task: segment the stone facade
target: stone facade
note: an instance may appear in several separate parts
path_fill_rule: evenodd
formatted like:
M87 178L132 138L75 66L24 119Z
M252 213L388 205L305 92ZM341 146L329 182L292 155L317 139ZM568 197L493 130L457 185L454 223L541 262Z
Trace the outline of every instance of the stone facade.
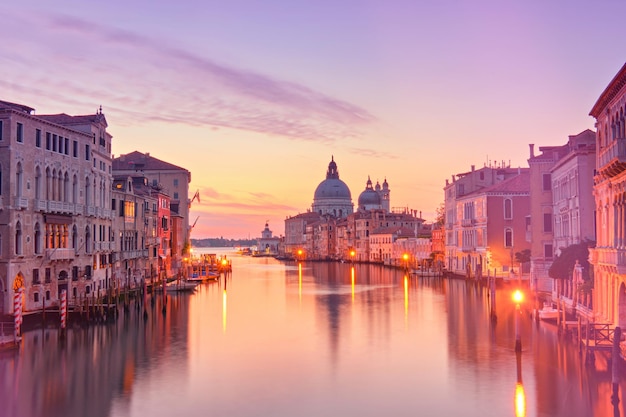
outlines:
M71 116L65 114L51 115L36 115L31 107L0 101L0 196L0 311L7 314L13 311L12 299L15 291L20 290L24 293L24 312L58 304L61 291L67 291L69 301L110 288L114 244L111 223L111 136L107 131L107 121L101 111L91 115Z
M590 113L596 120L596 171L594 191L596 216L596 247L590 250L590 261L594 269L594 287L593 310L596 320L610 323L622 327L626 326L626 65L624 65L597 100Z

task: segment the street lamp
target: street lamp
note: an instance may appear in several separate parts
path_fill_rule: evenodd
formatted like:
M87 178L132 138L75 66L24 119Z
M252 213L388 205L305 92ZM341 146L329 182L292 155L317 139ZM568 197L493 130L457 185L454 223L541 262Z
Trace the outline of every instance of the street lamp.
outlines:
M354 263L354 260L356 253L354 249L353 248L350 252L351 262Z
M515 351L517 352L521 352L521 344L520 327L519 318L521 313L520 308L520 303L523 302L523 294L520 290L516 290L513 294L512 299L516 303L515 318L515 334L516 332Z
M408 263L409 255L406 253L403 254L404 266L405 270L408 270Z
M298 261L300 261L302 257L303 252L302 249L298 249L297 253L298 257Z

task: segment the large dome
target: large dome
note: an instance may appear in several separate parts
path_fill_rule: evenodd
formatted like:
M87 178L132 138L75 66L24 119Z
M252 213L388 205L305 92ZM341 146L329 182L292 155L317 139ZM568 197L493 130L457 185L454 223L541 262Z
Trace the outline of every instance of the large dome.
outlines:
M351 200L351 193L347 185L340 179L331 178L323 181L319 184L315 191L314 196L314 200L326 199L330 198L335 199L339 198L342 199L347 199Z
M326 179L319 184L316 189L314 194L313 211L322 214L330 214L334 216L343 217L352 212L353 206L351 198L351 193L348 187L343 181L339 179L339 175L334 158L331 158L326 175Z

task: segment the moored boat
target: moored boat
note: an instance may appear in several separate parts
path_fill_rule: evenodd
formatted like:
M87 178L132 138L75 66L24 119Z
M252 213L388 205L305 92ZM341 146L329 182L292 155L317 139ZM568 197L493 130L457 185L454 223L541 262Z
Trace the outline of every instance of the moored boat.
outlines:
M537 314L538 314L540 320L549 321L556 321L558 317L559 313L559 310L554 308L551 303L547 302L545 302L542 308L543 309L538 310Z

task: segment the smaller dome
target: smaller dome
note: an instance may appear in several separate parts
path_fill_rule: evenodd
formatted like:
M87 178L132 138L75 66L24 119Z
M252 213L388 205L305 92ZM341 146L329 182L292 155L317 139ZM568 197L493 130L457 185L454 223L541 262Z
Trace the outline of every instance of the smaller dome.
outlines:
M378 180L375 186L375 190L377 191L380 191L381 189L380 182L379 184Z
M379 208L381 204L381 199L379 194L373 189L371 180L368 176L368 179L365 190L360 194L358 200L358 204L359 208L367 209Z

